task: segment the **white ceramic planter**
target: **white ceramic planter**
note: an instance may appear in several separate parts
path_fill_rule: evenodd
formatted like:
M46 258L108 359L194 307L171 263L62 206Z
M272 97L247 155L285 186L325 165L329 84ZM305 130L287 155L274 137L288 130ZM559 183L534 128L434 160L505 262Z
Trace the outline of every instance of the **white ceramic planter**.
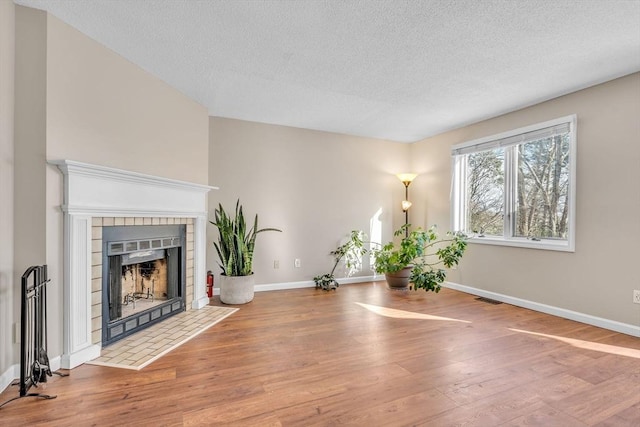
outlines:
M253 274L246 276L230 276L220 275L220 301L226 304L244 304L252 301L254 297L254 284L255 280Z

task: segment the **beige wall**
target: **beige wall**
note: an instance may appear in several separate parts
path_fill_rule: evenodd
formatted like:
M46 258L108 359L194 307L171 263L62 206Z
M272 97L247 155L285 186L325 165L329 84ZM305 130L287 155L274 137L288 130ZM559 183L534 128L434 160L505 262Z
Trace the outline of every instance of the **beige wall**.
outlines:
M47 34L47 158L74 160L202 184L206 184L208 179L208 114L205 108L145 71L54 17L49 15Z
M0 239L2 243L0 247L0 377L7 371L14 362L14 350L16 346L12 344L13 303L15 290L13 272L13 226L14 192L13 188L14 154L14 86L15 19L14 6L12 1L0 0ZM0 381L0 391L4 385Z
M45 198L46 194L46 115L45 107L46 85L46 13L39 11L16 6L16 23L15 32L16 48L15 71L15 137L14 158L15 162L14 175L14 290L14 322L18 323L20 314L20 277L29 266L46 264L45 242L46 228ZM14 346L14 357L17 364L19 360L18 346Z
M259 227L274 227L282 229L284 233L265 233L258 236L254 266L257 284L309 281L316 275L330 272L332 260L328 253L338 245L340 239L354 229L369 230L370 220L380 210L384 239L391 238L392 228L402 220L400 206L404 187L393 174L406 170L408 163L409 145L351 136L221 118L210 118L210 164L210 184L221 188L210 194L210 218L219 201L228 210L234 210L236 198L240 198L247 215L259 214ZM219 271L211 243L218 238L216 228L209 225L207 266L215 272ZM301 268L294 268L294 258L301 258ZM280 260L280 269L274 269L273 260ZM372 275L371 271L367 268L360 275Z
M45 180L46 156L46 29L47 22L45 13L37 10L16 6L16 13L15 134L15 164L14 177L15 183L15 233L16 239L14 247L16 273L20 274L31 265L45 263L45 196L46 184Z
M422 221L450 225L449 199L451 168L450 145L576 113L578 118L577 133L577 162L576 251L572 253L471 244L458 271L452 273L451 280L461 284L640 327L640 306L632 303L632 289L640 289L640 282L632 267L638 262L640 231L640 73L631 75L493 119L427 139L412 146L412 166L422 174L420 184L416 183L415 193L420 199Z
M16 6L16 71L15 234L14 267L17 275L33 264L48 263L51 282L49 286L49 357L59 356L62 352L63 290L63 216L60 207L63 203L62 174L53 166L47 165L46 161L66 159L96 164L202 184L208 182L208 114L206 109L141 69L52 16L37 10ZM15 308L20 296L13 294ZM15 321L20 312L16 307L13 316ZM10 342L3 339L2 348Z

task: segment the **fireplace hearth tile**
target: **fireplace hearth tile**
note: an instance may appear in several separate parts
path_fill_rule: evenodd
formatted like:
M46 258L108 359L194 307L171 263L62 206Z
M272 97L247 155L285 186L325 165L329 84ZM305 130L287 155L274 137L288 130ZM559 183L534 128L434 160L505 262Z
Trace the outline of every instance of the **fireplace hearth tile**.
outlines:
M126 369L139 370L143 368L180 345L188 341L212 326L234 313L238 308L211 306L206 306L198 310L189 310L171 317L158 324L131 335L102 349L100 357L86 363L97 365L121 368Z

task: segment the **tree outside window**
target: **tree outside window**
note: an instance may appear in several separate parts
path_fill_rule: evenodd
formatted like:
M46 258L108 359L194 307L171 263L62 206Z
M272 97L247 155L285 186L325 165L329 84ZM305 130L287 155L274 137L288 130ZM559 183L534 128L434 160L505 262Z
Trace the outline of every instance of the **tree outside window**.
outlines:
M468 195L469 231L476 234L502 236L504 232L504 149L498 149L469 154L467 158L469 174L467 178Z
M568 215L569 205L568 201L569 181L569 134L564 134L524 144L517 146L518 175L517 184L516 236L523 237L551 238L566 239L568 230Z
M563 250L573 250L573 216L575 169L575 115L523 128L453 147L452 152L455 161L452 205L455 229L470 234L477 241L484 239L489 243Z

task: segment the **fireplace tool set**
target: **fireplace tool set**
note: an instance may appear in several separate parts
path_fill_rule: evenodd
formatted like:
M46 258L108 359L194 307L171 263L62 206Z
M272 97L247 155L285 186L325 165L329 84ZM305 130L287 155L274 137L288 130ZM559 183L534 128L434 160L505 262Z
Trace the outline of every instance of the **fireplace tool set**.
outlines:
M29 389L33 386L37 388L38 384L47 382L47 377L56 374L62 376L68 375L57 372L52 372L46 350L47 346L47 333L46 285L49 281L47 271L47 265L29 267L22 276L21 283L22 292L21 305L21 341L20 378L18 382L11 385L19 385L19 395L1 404L0 408L11 401L24 397L38 397L51 400L57 396L40 393L29 393Z

